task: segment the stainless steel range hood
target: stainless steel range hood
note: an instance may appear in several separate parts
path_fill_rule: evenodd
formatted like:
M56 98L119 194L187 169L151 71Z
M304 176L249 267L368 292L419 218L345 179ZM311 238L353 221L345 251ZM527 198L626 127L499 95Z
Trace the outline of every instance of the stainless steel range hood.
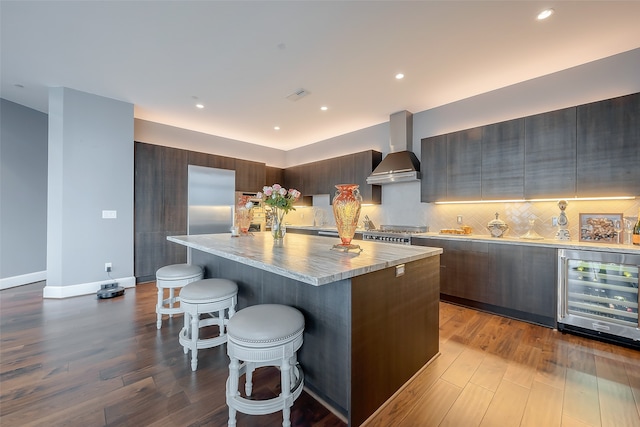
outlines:
M375 169L372 173L366 180L368 184L380 185L404 182L416 181L420 181L420 162L412 151L412 138L413 122L412 113L405 111L401 111L390 115L390 152Z

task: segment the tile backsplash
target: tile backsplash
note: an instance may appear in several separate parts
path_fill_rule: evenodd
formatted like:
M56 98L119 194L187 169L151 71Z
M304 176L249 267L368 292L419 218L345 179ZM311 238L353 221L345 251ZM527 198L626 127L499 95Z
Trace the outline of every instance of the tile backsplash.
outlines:
M529 219L535 219L534 231L546 238L553 239L558 228L553 226L552 218L560 215L560 210L556 201L553 202L496 203L480 204L429 205L431 231L437 231L443 228L457 228L456 219L458 215L462 215L464 224L472 227L475 234L488 234L486 227L487 223L495 217L496 212L500 213L500 218L510 226L506 236L513 237L518 237L526 233L529 229ZM579 221L580 213L621 213L625 217L637 218L640 202L636 200L586 201L576 201L568 200L568 205L565 211L569 222L568 227L572 240L579 240Z
M552 218L560 216L560 210L557 205L557 201L545 202L494 203L480 204L448 204L438 205L431 203L424 203L414 200L386 198L384 192L382 205L362 207L360 222L367 214L376 226L383 224L404 225L427 225L433 233L445 228L458 228L457 217L462 216L463 224L472 227L474 234L487 235L486 224L494 218L496 212L500 214L500 218L510 226L505 236L510 237L518 237L529 231L529 219L535 219L534 231L545 238L554 239L557 229L552 224ZM572 240L579 240L579 213L621 213L626 218L636 220L640 206L640 199L596 201L578 201L569 199L565 213L569 221L568 228ZM335 222L328 197L318 199L314 198L314 207L300 208L287 216L287 223L299 225L313 225L314 220L324 220L326 226L334 226Z

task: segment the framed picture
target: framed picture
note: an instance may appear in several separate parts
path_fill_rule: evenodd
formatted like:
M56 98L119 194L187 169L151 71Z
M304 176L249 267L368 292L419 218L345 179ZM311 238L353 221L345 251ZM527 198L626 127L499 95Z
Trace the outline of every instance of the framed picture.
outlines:
M618 233L621 233L623 228L623 213L580 213L580 241L589 242L618 243Z

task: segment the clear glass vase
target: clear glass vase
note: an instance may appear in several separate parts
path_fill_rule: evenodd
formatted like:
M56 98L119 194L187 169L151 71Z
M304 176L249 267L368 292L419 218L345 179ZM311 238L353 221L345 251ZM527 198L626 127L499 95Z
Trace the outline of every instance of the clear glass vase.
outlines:
M355 233L360 214L362 199L358 189L360 185L352 184L340 184L335 186L337 189L336 194L333 200L333 211L339 236L341 240L341 246L349 246Z
M273 216L272 218L271 233L275 241L282 241L286 233L286 227L284 221L284 217L286 214L285 210L274 207L272 207L272 212Z

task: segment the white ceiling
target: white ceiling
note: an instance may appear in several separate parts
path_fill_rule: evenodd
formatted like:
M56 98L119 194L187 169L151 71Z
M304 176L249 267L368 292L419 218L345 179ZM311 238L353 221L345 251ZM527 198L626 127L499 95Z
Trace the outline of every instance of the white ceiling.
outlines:
M287 2L267 1L0 1L1 32L1 97L46 113L48 106L48 87L62 86L135 104L135 117L224 137L287 150L388 121L390 113L406 109L414 113L640 47L640 1L291 1ZM546 7L553 7L556 13L546 21L536 22L535 15ZM285 97L303 87L311 94L293 103ZM399 82L393 76L400 71L407 76ZM194 107L198 101L206 106L201 110Z

